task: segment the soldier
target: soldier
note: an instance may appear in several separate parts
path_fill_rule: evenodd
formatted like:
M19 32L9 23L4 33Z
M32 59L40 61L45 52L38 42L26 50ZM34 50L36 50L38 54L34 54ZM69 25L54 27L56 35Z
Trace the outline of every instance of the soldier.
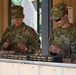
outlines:
M76 57L76 28L73 26L75 25L73 25L69 22L68 15L68 10L65 4L64 3L61 3L57 4L53 7L51 11L52 15L51 19L55 20L54 21L54 23L55 21L58 26L58 27L53 30L53 33L50 37L50 41L49 50L51 53L51 55L55 55L58 56L56 55L68 57L68 56L75 55L72 57Z
M16 53L20 53L31 54L39 54L40 50L40 45L39 36L35 31L34 29L26 25L23 21L24 16L23 11L23 7L21 6L16 5L18 6L12 6L11 9L11 17L14 24L13 26L9 26L4 33L4 34L1 40L1 49L6 50L15 50Z

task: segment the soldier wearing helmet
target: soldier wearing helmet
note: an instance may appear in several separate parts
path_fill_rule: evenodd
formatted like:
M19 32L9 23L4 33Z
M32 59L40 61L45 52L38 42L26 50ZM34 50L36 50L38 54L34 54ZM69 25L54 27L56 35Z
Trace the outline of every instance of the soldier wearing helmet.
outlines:
M49 50L51 53L52 56L54 52L56 54L54 55L65 56L65 57L74 56L72 57L76 59L76 27L69 22L68 15L68 11L67 7L64 3L61 3L54 5L51 11L51 15L52 13L51 19L55 21L54 22L59 26L53 30L53 33L50 37Z

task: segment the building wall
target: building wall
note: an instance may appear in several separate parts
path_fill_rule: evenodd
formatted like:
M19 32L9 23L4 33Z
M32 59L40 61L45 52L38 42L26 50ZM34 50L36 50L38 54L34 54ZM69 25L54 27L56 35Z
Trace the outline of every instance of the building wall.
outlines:
M0 75L76 75L76 65L74 64L69 64L65 63L67 64L63 63L56 63L54 62L55 63L50 62L46 62L34 61L20 60L15 61L17 60L3 59L3 62L1 58L0 65ZM69 66L69 67L65 67L65 65ZM8 60L9 62L5 62ZM10 62L11 60L13 62ZM25 63L22 62L25 61ZM73 67L70 67L71 65ZM61 66L63 67L58 67Z
M0 0L0 39L2 35L8 25L8 1L10 0Z

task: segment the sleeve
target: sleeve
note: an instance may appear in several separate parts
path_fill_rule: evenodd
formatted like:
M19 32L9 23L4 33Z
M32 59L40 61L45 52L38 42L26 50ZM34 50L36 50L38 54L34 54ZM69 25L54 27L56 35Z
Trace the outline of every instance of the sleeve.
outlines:
M3 44L6 40L9 30L9 28L6 28L5 32L4 32L0 42L0 49L3 49Z
M8 35L8 33L10 29L8 26L3 34L2 38L1 39L1 43L2 45L4 41L5 42Z
M30 37L28 43L29 41L28 48L29 48L28 53L34 54L38 55L39 54L41 50L40 47L40 43L39 36L35 31L33 28L30 32Z
M54 44L54 38L52 34L49 36L49 45Z
M72 58L76 60L76 30L71 37L72 37L71 42L71 46Z
M49 38L49 45L55 44L54 43L54 35L56 31L56 29L54 29L50 35Z

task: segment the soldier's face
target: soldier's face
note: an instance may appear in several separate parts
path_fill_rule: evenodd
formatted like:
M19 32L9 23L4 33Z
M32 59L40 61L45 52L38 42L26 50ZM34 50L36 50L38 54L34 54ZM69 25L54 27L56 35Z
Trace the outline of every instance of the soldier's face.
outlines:
M23 21L23 17L18 17L20 18L14 18L12 19L15 25L16 27L17 25L17 27L21 25Z
M66 21L65 17L63 15L62 19L61 17L59 21L55 21L57 25L57 26L61 26L61 27L65 25Z

